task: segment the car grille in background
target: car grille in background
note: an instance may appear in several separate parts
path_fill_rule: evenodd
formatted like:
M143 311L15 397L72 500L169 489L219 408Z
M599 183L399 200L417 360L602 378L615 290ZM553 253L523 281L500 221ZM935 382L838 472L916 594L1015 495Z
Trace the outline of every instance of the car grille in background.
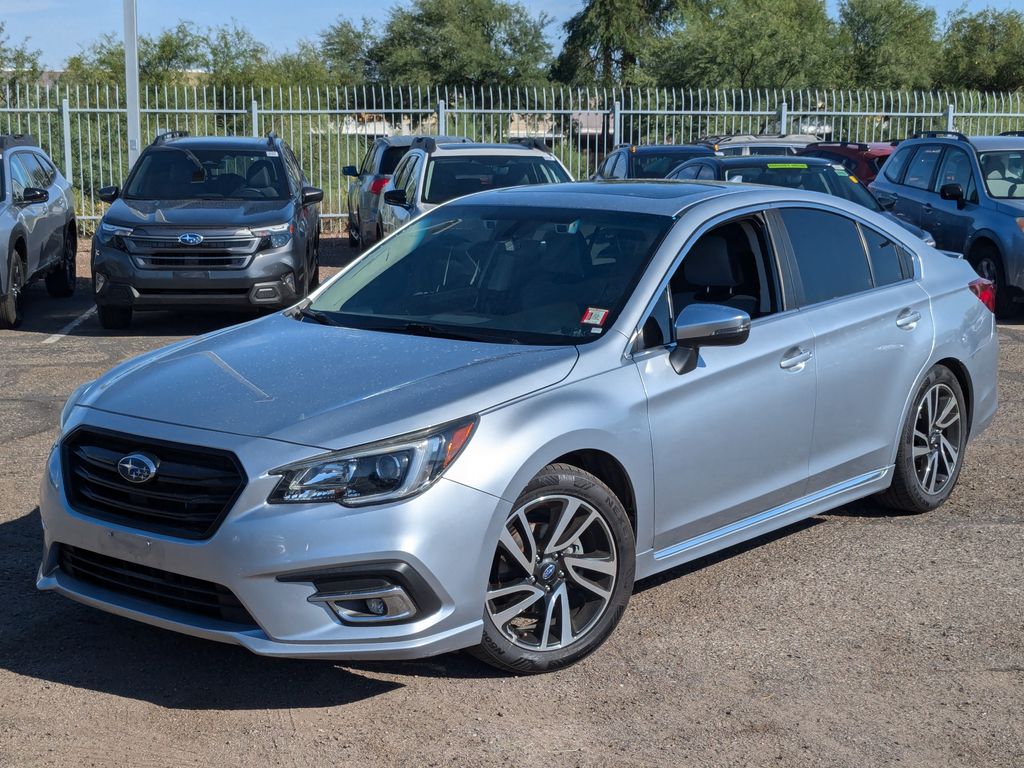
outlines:
M83 514L144 530L193 539L203 539L212 535L244 486L246 478L234 456L227 452L153 440L93 429L78 429L63 442L64 475L69 504ZM144 483L130 483L121 476L116 467L121 458L139 451L155 459L158 466L155 477Z
M245 237L207 237L199 244L194 246L182 244L175 238L134 235L126 238L131 253L139 267L153 269L182 268L219 269L244 269L255 252L259 242L259 238Z
M95 553L75 547L60 544L57 562L61 570L72 578L113 592L192 614L213 618L254 629L257 624L235 595L225 587L214 583L177 574Z
M133 235L129 237L129 242L138 248L152 251L161 250L187 250L192 251L238 249L252 249L258 241L254 238L205 238L199 245L186 245L180 242L175 238L153 238Z
M151 256L134 256L140 267L153 269L170 268L230 269L236 269L245 268L250 256L233 256L218 254L198 256L192 255L159 254Z

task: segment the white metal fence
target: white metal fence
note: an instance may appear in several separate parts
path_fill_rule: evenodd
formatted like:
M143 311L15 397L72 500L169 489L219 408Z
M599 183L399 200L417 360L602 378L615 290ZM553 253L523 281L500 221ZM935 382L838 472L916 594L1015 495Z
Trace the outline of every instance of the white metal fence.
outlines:
M324 189L324 216L341 219L346 211L347 180L340 168L358 164L370 142L380 135L446 133L483 141L502 141L526 137L543 137L576 178L586 178L610 149L618 143L686 143L714 133L811 132L827 138L866 141L895 140L919 130L958 130L972 135L1024 129L1024 93L636 89L363 87L359 88L220 88L205 86L144 88L140 104L143 141L165 130L188 130L194 135L264 135L272 129L293 147L312 183ZM98 219L103 209L94 192L102 186L121 183L128 170L125 93L116 86L17 86L0 88L0 133L32 133L75 185L79 217L85 221Z

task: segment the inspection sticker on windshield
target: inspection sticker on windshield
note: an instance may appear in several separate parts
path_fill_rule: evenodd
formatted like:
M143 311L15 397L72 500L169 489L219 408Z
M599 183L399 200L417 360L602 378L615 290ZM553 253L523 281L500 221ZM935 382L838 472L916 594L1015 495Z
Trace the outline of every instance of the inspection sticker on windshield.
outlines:
M581 324L599 326L603 325L609 313L607 309L588 307L582 317Z
M805 169L808 167L806 163L768 163L766 168L773 169Z

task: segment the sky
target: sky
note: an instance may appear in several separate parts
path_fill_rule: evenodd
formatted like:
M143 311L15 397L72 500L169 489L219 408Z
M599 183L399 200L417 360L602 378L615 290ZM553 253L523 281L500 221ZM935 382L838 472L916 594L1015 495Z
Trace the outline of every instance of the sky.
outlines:
M341 16L356 19L366 16L383 22L396 0L346 0L342 2L323 0L303 0L300 12L289 12L289 6L277 0L137 0L139 34L153 35L181 20L191 21L202 27L218 25L235 18L272 49L278 51L292 48L303 38L314 39L319 31ZM60 68L65 60L105 32L121 35L123 27L122 0L0 0L0 18L6 25L6 32L12 43L28 39L29 48L42 50L42 59L46 68ZM542 11L555 19L547 34L556 48L561 38L561 24L582 7L582 0L520 0L534 13ZM961 5L964 0L930 0L941 19ZM971 5L989 5L1001 9L1024 6L1024 0L990 0L984 3L973 0ZM837 0L829 0L829 7L834 10Z

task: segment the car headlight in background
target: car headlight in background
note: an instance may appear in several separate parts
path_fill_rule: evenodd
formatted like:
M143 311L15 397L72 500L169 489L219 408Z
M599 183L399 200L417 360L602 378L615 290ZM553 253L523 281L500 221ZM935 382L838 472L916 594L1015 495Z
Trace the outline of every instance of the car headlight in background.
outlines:
M273 470L270 474L282 476L268 501L272 503L301 503L334 502L354 506L406 498L421 492L431 485L457 457L468 441L476 425L475 417L398 438L342 451L333 452Z
M94 381L87 381L75 389L64 404L60 416L60 428L63 429L70 415L72 410L92 385Z
M131 236L133 232L133 228L101 222L97 232L97 236L100 242L104 244L122 250L126 250L126 246L124 242L123 238Z
M253 236L261 238L259 248L264 249L269 247L278 248L287 245L291 238L294 227L291 223L284 224L250 230Z

